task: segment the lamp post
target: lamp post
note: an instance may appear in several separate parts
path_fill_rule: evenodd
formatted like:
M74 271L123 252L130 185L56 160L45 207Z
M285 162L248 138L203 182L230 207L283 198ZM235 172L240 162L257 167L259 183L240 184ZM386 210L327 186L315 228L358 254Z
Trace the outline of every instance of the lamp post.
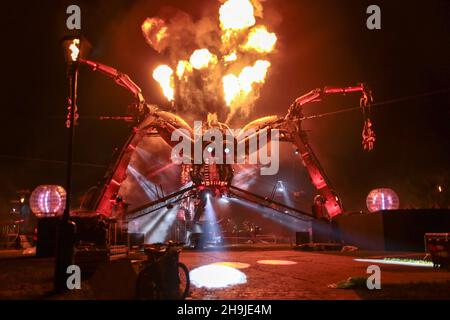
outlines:
M73 264L74 246L76 227L74 223L70 221L70 207L71 203L73 148L73 144L75 128L75 122L77 118L77 87L79 60L81 51L81 37L67 37L63 39L63 46L66 62L68 66L69 93L68 104L68 113L66 119L66 126L68 130L67 168L66 175L66 202L65 209L58 227L57 234L56 254L54 276L54 290L60 292L67 289L67 267Z
M68 64L69 93L68 104L68 114L66 120L66 126L69 132L68 139L68 144L66 186L67 197L66 200L66 207L63 216L63 221L68 221L70 217L71 186L72 176L73 146L77 108L77 93L79 58L80 54L81 42L80 38L72 37L66 40L68 58L66 57Z

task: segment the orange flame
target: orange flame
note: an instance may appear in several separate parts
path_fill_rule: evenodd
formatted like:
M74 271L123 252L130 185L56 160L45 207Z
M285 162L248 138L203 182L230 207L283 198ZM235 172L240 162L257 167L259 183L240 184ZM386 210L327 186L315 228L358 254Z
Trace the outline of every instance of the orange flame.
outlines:
M254 50L259 53L267 53L273 51L275 45L277 40L275 33L268 32L265 26L257 26L251 30L248 36L247 41L243 48L246 49Z
M173 101L174 99L174 88L173 71L169 66L165 65L159 65L153 72L153 78L159 83L161 88L164 95L169 101Z
M184 80L187 80L187 76L185 76L185 73L188 73L192 72L193 68L189 61L184 60L180 60L178 63L176 70L176 73L179 80L181 80L183 77L184 75Z
M187 56L179 47L178 29L158 18L147 18L142 25L142 30L149 44L156 50L162 52L166 47L176 51L171 57L178 56L177 60L173 61L173 69L166 65L160 66L153 71L153 78L160 84L164 96L170 101L174 100L175 77L180 81L175 83L181 87L177 97L191 101L189 95L201 94L198 88L197 78L193 79L194 69L202 72L201 80L205 82L201 90L213 90L215 97L217 87L223 86L223 100L230 109L231 118L239 108L246 113L258 96L258 86L264 83L271 64L267 59L268 54L274 51L277 41L277 36L258 21L256 26L256 19L262 18L262 8L258 0L220 0L224 3L219 8L220 31L216 34L220 37L221 43L206 41L208 48L199 48ZM221 55L217 56L208 49L214 50L213 52ZM173 47L170 42L172 38L174 39ZM189 80L195 80L191 85Z
M223 57L223 60L226 62L232 62L236 61L238 57L236 52L234 51L229 54Z
M224 76L222 80L223 82L224 96L227 106L231 106L232 102L239 96L241 89L238 77L233 74L229 74L225 76Z
M231 74L226 75L222 80L223 83L224 95L225 100L228 106L235 106L235 104L239 104L252 90L253 84L258 83L264 83L266 78L267 72L270 66L270 62L266 60L259 60L252 66L248 66L244 67L238 76Z
M159 18L147 18L143 23L141 27L143 34L147 41L155 50L159 51L161 50L160 45L161 41L167 37L167 28L163 20Z
M253 6L249 0L228 0L220 7L219 14L220 22L222 30L241 30L253 26L255 23L254 10Z
M78 39L74 39L71 44L70 43L69 49L71 52L70 56L71 56L72 61L77 61L79 54L80 50L78 46L79 46L80 42L80 40Z
M217 63L217 57L213 54L207 49L199 49L194 51L190 58L190 63L194 69L196 69L200 70L208 67L210 64L213 65Z

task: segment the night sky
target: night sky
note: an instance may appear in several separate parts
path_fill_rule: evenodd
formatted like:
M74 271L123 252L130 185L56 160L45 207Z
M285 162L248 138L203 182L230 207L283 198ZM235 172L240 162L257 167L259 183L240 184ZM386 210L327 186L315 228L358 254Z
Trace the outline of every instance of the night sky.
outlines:
M268 0L264 3L265 21L278 35L277 51L271 58L272 66L253 113L243 123L260 116L275 114L284 115L293 100L311 89L328 85L353 85L359 82L367 82L373 90L375 103L442 90L448 91L375 107L372 111L377 138L374 152L366 153L361 148L362 115L359 111L346 113L304 122L304 128L310 131L310 142L348 210L364 210L366 194L375 187L390 187L398 192L402 207L430 206L441 201L448 207L450 180L449 124L450 115L450 2L434 0L424 1L394 1ZM65 165L59 162L66 159L67 133L64 124L67 91L66 68L59 41L66 33L66 6L77 3L82 9L82 32L93 46L89 58L115 67L131 76L141 87L148 102L168 107L151 76L152 68L167 61L147 45L139 27L145 18L158 15L163 7L169 6L185 11L195 18L218 12L219 2L208 0L158 1L154 0L40 1L2 2L1 13L2 69L0 175L0 208L2 215L9 212L9 200L14 198L18 189L32 189L40 184L65 184ZM128 123L99 121L94 118L103 115L125 115L126 107L132 100L128 93L103 76L82 69L80 77L79 100L80 121L76 131L74 161L84 164L75 166L74 192L79 196L103 176L115 148L120 147L125 140L129 127ZM358 105L358 97L331 98L321 104L309 106L304 110L307 115L337 110ZM382 9L382 29L373 31L366 29L366 7L377 3ZM445 191L438 198L437 187L440 183ZM305 169L291 166L292 171Z

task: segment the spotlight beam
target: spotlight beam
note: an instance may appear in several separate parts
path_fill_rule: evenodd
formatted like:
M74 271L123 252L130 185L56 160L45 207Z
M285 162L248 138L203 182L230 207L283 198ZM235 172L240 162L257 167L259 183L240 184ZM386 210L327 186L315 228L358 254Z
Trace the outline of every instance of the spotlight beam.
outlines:
M268 204L256 201L244 196L238 195L234 193L231 193L232 196L243 201L254 204L259 205L265 208L270 209L282 215L288 216L299 220L306 221L310 221L310 219L305 217L302 217L298 215L291 214L276 208L272 207ZM309 215L308 215L308 217L313 217Z
M211 231L214 237L220 236L218 237L222 236L220 228L217 223L217 215L214 207L209 197L208 196L206 200L205 213L205 217L210 224L206 226L205 230L207 230Z
M238 198L242 199L242 200L258 204L283 214L286 215L303 220L307 220L306 219L297 215L293 215L280 210L269 205L273 204L279 207L292 211L301 215L309 217L314 218L312 214L305 212L278 202L261 196L240 188L233 186L228 187L231 189L249 196L250 197L246 197L233 192L232 194ZM258 199L256 200L252 200L251 197Z
M152 233L161 225L163 221L166 217L171 211L172 209L170 210L166 210L166 212L165 212L159 216L152 226L148 229L146 233L152 234L150 233Z
M232 202L246 207L256 211L264 217L264 218L269 219L278 224L280 224L289 229L295 231L304 230L311 227L310 226L311 221L309 220L287 214L275 214L280 213L270 208L268 208L252 202L233 197L229 200Z
M151 202L137 208L129 212L128 217L128 219L134 219L145 215L157 210L161 208L162 207L156 207L160 204L165 204L162 206L166 206L168 201L172 199L180 196L187 192L192 190L196 188L195 186L190 186L186 188L175 192L171 194ZM181 197L170 203L170 204L178 202L187 197L188 196L184 197ZM150 209L149 208L151 209L147 211L146 209Z
M131 221L145 216L158 211L164 208L168 208L168 205L172 205L172 206L192 196L188 195L183 197L178 198L171 202L167 202L162 205L158 207L153 207L151 210L147 211L144 212L137 215L133 215L132 217L127 217L127 221Z
M171 226L174 224L176 217L176 213L179 208L174 208L170 209L167 209L158 220L146 233L145 238L149 243L162 242L166 241L167 236Z
M159 194L155 191L156 185L150 181L144 176L139 172L131 166L129 164L128 169L128 171L132 174L133 178L137 181L139 185L143 190L149 199L151 199L154 197L159 198Z
M167 210L165 211L161 209L157 211L156 212L155 210L156 214L153 214L149 217L148 215L141 219L140 218L138 223L139 223L143 226L141 229L141 231L145 234L147 234L155 225L155 224L159 222L162 216L163 217L165 215ZM148 219L144 219L145 218L149 218Z

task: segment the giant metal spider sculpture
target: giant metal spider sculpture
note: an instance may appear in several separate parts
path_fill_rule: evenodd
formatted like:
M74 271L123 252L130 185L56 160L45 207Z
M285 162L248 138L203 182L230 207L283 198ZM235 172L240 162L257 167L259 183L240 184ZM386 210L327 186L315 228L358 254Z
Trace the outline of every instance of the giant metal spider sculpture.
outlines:
M370 119L370 105L372 101L371 91L362 83L352 87L326 87L322 89L315 89L295 100L284 117L274 116L264 117L251 122L245 126L243 130L254 129L256 133L265 129L269 131L277 129L279 133L279 140L294 144L300 157L310 176L312 183L318 191L325 210L325 218L331 221L335 217L343 212L343 207L340 199L333 189L330 182L308 142L307 136L301 125L304 118L302 111L304 105L317 101L326 96L335 94L344 95L354 93L361 93L360 104L364 116L363 143L364 149L370 151L373 147L375 137ZM193 134L193 129L180 117L172 113L160 110L157 106L147 104L139 87L126 75L111 67L95 62L83 59L79 59L78 63L89 66L92 70L101 72L132 93L136 100L134 105L135 115L133 119L135 123L134 130L126 143L109 169L101 186L98 190L93 202L93 210L108 217L112 216L114 206L119 205L122 200L119 194L120 185L126 178L127 168L136 147L145 136L158 134L172 149L176 143L171 140L172 133L178 129L184 129ZM193 221L198 221L205 210L206 194L221 195L226 194L266 206L283 214L288 214L299 218L307 216L318 217L240 188L233 185L234 170L232 164L217 164L205 162L198 164L183 164L182 176L183 182L189 185L174 193L135 209L127 213L128 219L134 219L179 202L184 202L183 206ZM229 126L209 119L204 126L203 130L214 128L225 130ZM237 142L246 144L248 137Z

